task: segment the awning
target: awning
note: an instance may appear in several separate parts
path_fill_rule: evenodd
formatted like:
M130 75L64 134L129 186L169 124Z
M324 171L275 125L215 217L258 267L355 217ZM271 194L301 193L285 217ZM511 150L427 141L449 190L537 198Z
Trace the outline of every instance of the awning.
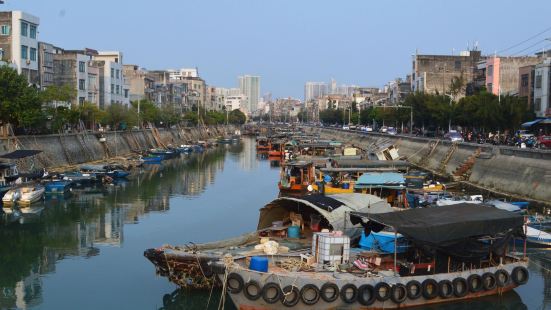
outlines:
M390 172L384 173L365 173L360 176L358 180L355 184L355 188L361 189L365 188L374 187L384 186L393 187L404 185L405 181L404 175L400 173Z
M526 122L521 125L521 127L526 128L528 128L546 119L537 119L529 122Z
M392 227L396 232L417 243L439 246L443 246L474 237L493 236L503 233L514 232L521 236L525 218L521 215L499 209L489 206L463 203L454 205L431 208L419 208L396 212L380 214L367 214L356 212L350 214L352 223L357 223L367 221L364 226L369 225L373 231L380 231L385 226Z
M0 158L11 159L18 159L25 158L31 156L33 156L42 152L41 150L16 150L16 151L9 153L1 155L0 154Z

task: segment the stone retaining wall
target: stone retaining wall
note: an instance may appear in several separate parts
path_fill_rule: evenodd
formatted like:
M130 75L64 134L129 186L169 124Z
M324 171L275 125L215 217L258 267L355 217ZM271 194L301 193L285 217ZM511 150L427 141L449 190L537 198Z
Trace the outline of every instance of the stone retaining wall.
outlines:
M177 145L204 140L235 132L233 126L211 126L213 127L170 129L158 129L159 139L155 139L154 133L151 129L111 132L90 132L70 134L63 134L32 136L19 136L15 138L0 138L0 154L11 152L17 148L42 150L44 152L31 159L18 161L18 165L24 170L33 166L37 168L66 166L131 154L131 153L168 145ZM106 138L106 142L100 142L101 135Z

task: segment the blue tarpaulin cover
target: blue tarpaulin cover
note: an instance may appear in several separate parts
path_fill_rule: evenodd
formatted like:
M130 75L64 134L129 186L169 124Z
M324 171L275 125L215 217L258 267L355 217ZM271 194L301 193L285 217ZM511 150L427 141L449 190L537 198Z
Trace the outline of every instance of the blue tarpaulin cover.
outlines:
M387 172L385 173L365 173L361 175L355 185L355 188L366 188L370 187L389 186L400 186L405 184L405 179L403 174L394 172Z

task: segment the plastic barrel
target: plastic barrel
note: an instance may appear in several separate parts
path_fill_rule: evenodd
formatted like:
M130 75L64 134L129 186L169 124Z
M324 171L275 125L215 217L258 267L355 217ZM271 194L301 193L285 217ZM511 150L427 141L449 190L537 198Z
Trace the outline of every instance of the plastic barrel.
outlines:
M267 272L268 270L268 260L266 257L256 256L252 256L251 259L249 267L250 271L251 270L262 272Z
M289 226L288 229L287 233L289 238L300 238L300 227L298 226Z

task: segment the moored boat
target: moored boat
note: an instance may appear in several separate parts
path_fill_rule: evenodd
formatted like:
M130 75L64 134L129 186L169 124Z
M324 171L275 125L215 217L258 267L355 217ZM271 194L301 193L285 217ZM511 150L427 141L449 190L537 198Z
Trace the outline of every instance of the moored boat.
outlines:
M24 205L29 205L42 199L45 191L45 187L39 184L33 185L28 185L15 188L10 190L6 193L2 199L3 205L8 205L16 203Z
M73 183L72 181L66 180L51 180L44 183L45 193L46 194L63 194L67 193L70 189Z
M446 206L435 209L413 209L400 212L373 214L351 212L352 223L361 223L367 229L376 231L384 227L392 227L395 234L401 234L414 244L407 255L362 253L357 254L363 261L354 261L354 267L349 267L343 258L347 248L334 243L329 248L332 255L326 256L320 244L312 245L313 264L306 255L288 255L226 256L212 264L219 280L226 285L230 297L238 309L280 309L284 306L300 309L348 309L352 308L395 309L458 301L503 293L528 282L529 276L527 255L519 256L507 251L507 240L523 235L523 216L486 206L463 205L459 206Z

